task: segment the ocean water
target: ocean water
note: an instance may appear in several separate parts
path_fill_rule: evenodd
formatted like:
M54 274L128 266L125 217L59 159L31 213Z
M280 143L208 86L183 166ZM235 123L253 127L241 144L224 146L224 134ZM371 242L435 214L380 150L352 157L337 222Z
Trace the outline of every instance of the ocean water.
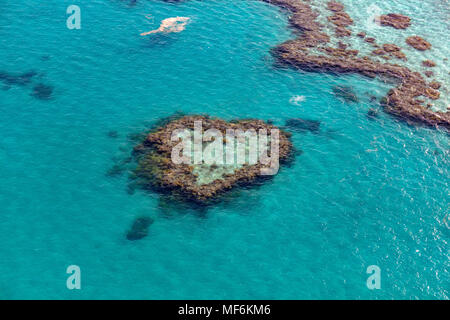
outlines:
M293 36L284 11L260 1L234 0L185 1L177 4L154 0L138 0L135 6L120 0L73 0L21 1L3 0L0 6L0 71L11 73L34 71L38 73L28 85L0 83L0 299L448 299L450 294L449 226L444 222L449 213L449 135L443 131L406 124L380 111L376 119L367 118L368 108L380 108L369 96L383 97L390 85L356 76L335 76L307 73L276 67L268 50ZM237 191L231 199L202 212L165 206L157 194L141 192L128 193L128 173L110 177L107 170L128 157L134 144L129 137L146 129L152 122L176 112L205 113L226 119L251 117L272 120L279 125L295 117L321 121L320 133L293 133L294 146L304 152L266 185ZM421 22L416 31L426 32L430 24L440 32L429 32L426 39L448 53L448 43L442 37L448 30L448 24L434 22L439 14L448 22L448 1L401 1L389 4ZM163 18L186 15L192 20L183 33L140 37L139 33L157 28ZM147 237L138 241L127 241L125 235L135 218L144 215L155 218ZM66 267L77 264L81 269L81 290L66 289ZM334 85L351 86L361 101L349 104L332 95ZM82 30L68 30L66 8L72 4L80 5ZM368 290L366 268L377 264L381 270L381 290ZM30 94L38 82L54 87L50 100L40 100ZM347 11L357 14L371 1L360 1ZM439 2L443 10L430 12L431 3ZM305 96L304 101L291 104L293 96Z

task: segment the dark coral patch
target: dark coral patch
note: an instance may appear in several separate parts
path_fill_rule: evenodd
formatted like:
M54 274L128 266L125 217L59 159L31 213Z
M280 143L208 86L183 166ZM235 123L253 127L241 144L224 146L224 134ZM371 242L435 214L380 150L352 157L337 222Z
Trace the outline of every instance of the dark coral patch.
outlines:
M130 229L126 234L126 238L131 241L139 240L147 236L149 227L154 221L152 218L148 217L138 217L133 223Z
M308 132L308 131L312 133L317 134L320 132L320 121L297 118L292 118L294 119L290 119L286 120L285 126L289 129L298 132L303 132L301 133Z
M434 61L430 60L424 60L422 63L423 66L428 67L435 67L436 65L436 63Z
M33 90L31 94L34 97L38 99L45 100L47 100L51 98L53 91L53 87L45 84L39 83L33 87Z

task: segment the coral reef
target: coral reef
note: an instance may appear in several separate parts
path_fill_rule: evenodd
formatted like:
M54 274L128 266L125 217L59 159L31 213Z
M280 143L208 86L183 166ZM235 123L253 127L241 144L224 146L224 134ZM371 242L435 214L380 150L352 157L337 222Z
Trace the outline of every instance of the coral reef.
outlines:
M365 38L367 34L364 32L360 32L356 35L361 38Z
M191 115L165 121L163 126L159 126L150 131L142 143L135 147L133 153L137 160L138 164L134 174L140 186L146 189L180 195L183 200L188 200L203 204L206 204L220 195L236 186L252 184L258 180L270 177L261 175L261 170L267 166L259 162L255 164L244 164L240 166L235 166L226 164L210 164L202 163L198 164L188 163L175 164L172 160L172 150L180 142L171 140L172 134L176 129L187 130L193 130L195 121L202 121L202 133L213 128L219 131L225 136L228 129L245 131L251 129L257 130L264 129L269 133L271 129L279 129L272 125L260 120L238 120L227 122L223 120L207 116ZM289 134L279 130L279 159L280 163L286 162L292 155L292 144L288 138ZM224 145L229 142L223 141Z
M429 49L431 48L431 44L420 36L411 36L406 39L406 43L411 46L420 51L424 51Z
M400 14L394 13L390 13L386 15L382 15L376 18L376 22L377 21L383 26L388 26L392 27L396 29L406 29L410 26L411 22L411 19L407 16Z
M289 19L290 25L302 33L295 39L289 40L273 49L272 52L281 64L306 71L342 74L355 73L372 78L379 77L383 79L393 79L398 85L389 91L382 104L384 111L402 119L432 126L439 126L450 130L450 113L433 111L419 101L420 97L436 99L440 93L430 86L420 73L412 71L407 67L396 64L379 62L367 56L363 56L356 50L330 47L330 36L324 32L325 27L316 20L319 14L313 10L308 1L304 0L262 0L289 10L293 13ZM351 18L344 12L344 8L334 1L327 7L334 14L327 20L337 28L344 28L352 22ZM408 38L407 43L420 50L427 49L432 46L422 38L416 36ZM395 45L387 44L381 49L388 54L401 59L407 59ZM371 43L377 48L374 38L366 37L365 32L359 32L358 37L363 37L366 42ZM381 54L381 50L376 52Z
M353 24L353 20L344 10L344 6L340 3L333 1L329 1L326 8L335 13L331 16L327 17L328 20L335 25L335 33L337 37L346 37L351 35L351 31L345 27L347 27Z
M386 59L395 58L407 61L406 55L401 51L401 48L394 44L383 44L382 48L381 48L377 46L377 49L373 50L371 54L381 56Z

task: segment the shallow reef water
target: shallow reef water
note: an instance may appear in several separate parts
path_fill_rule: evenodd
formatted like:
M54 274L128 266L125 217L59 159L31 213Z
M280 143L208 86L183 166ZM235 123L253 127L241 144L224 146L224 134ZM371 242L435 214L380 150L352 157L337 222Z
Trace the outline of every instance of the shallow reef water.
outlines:
M288 24L288 12L262 1L242 0L180 1L176 3L156 0L129 1L81 0L82 29L67 30L65 13L72 0L24 1L3 0L0 20L0 82L10 90L0 90L0 299L323 299L449 299L450 273L448 243L449 137L446 131L406 123L383 112L379 102L394 84L358 76L303 72L278 65L270 49L296 36ZM234 191L207 208L184 203L173 197L130 185L130 173L136 164L127 158L146 130L177 111L189 114L207 114L227 120L249 118L269 120L282 128L290 118L320 121L297 125L301 130L290 130L294 147L303 153L268 182ZM343 1L353 19L364 24L373 13L366 11L374 3L385 12L404 13L412 18L412 25L401 35L391 29L374 27L366 32L384 43L404 43L405 36L419 34L429 41L434 49L421 52L404 47L410 63L424 71L421 60L433 59L436 78L448 89L448 71L444 60L448 55L448 3L441 0ZM183 32L160 38L140 37L140 33L157 28L163 18L189 16L192 21ZM82 290L66 290L66 267L75 264L82 268ZM370 264L381 267L382 290L369 290L366 284ZM334 96L334 86L351 87L359 100L351 103ZM52 88L39 91L51 99L37 99L30 94L39 82ZM307 97L299 104L289 102L294 95ZM40 76L24 76L35 69ZM140 238L137 242L126 239L129 231L132 238ZM151 13L154 23L144 17Z

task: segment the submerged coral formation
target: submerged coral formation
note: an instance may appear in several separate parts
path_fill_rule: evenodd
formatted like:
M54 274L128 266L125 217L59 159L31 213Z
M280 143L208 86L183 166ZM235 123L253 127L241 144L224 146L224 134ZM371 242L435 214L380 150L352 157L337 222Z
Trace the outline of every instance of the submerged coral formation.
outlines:
M355 103L359 102L359 100L356 94L351 87L345 86L333 86L332 90L335 96L342 99L346 102L349 103Z
M149 226L155 221L152 218L143 216L145 217L140 217L135 220L134 221L131 227L128 231L126 235L127 240L133 241L142 239L148 235L148 230Z
M38 84L34 86L31 95L38 99L45 100L50 99L53 92L53 87L50 86L45 84L39 83Z
M137 159L138 165L135 171L135 177L141 187L148 189L180 195L184 199L203 204L207 203L226 191L238 186L251 184L260 179L271 177L260 174L266 167L262 162L237 164L223 163L175 163L172 159L172 151L181 142L173 140L172 135L179 130L194 130L195 124L202 121L202 135L210 129L215 129L226 137L223 141L224 149L230 144L234 146L234 141L225 141L230 137L226 135L227 130L241 130L245 132L249 130L262 130L270 134L268 138L273 139L271 133L274 128L278 133L278 159L280 163L286 162L291 157L293 148L289 138L289 134L280 130L276 127L261 120L238 120L227 122L223 120L206 116L193 115L185 116L169 121L162 121L162 125L151 131L141 143L135 147L133 152ZM270 157L274 156L273 150L269 148ZM201 149L206 149L204 144Z
M450 113L434 111L429 108L430 103L426 104L425 99L438 99L440 95L439 91L431 86L419 72L414 72L407 67L396 64L380 62L368 56L364 56L357 50L348 48L348 45L340 45L336 48L331 45L333 39L326 33L324 25L318 22L319 13L312 9L309 0L262 0L289 10L293 13L289 19L291 25L302 33L297 38L286 42L273 49L273 53L280 62L289 66L306 71L342 74L349 73L355 73L372 78L379 77L385 79L394 79L398 86L390 90L383 100L383 106L385 111L402 119L432 126L439 126L450 130ZM351 36L351 31L345 28L354 22L344 10L344 6L336 1L330 1L327 7L332 15L328 17L328 22L334 26L336 37ZM407 59L399 47L393 44L386 44L381 47L377 45L375 38L367 37L365 32L361 31L356 35L377 49L373 54L377 56L384 56L385 61L393 57L403 60ZM402 29L410 24L410 18L390 14L381 18L382 23ZM428 50L432 46L425 40L416 36L406 39L408 44L419 50Z
M22 86L26 85L31 82L32 78L39 74L35 71L31 71L18 74L11 73L4 71L0 71L0 81L3 81L5 85L17 85Z
M436 65L437 64L433 61L429 60L424 60L422 63L423 66L428 67L435 67Z
M26 86L32 83L33 79L41 76L38 72L34 71L30 71L21 73L12 73L4 71L0 71L0 81L4 83L4 89L6 90L13 86ZM50 99L53 92L53 87L42 83L38 83L33 86L32 91L30 95L38 99L45 100Z

